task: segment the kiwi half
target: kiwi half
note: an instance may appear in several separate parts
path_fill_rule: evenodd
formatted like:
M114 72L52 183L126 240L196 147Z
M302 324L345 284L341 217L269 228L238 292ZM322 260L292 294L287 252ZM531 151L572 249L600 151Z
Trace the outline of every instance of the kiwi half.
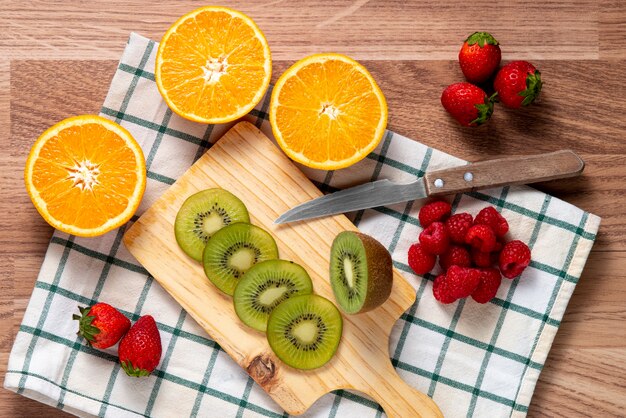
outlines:
M240 319L249 326L260 331L266 331L268 318L274 308L287 299L294 296L311 294L313 290L312 280L304 268L294 262L282 260L268 260L256 264L247 271L239 281L235 289L233 298L235 310Z
M240 278L255 264L264 261L278 258L278 248L272 236L264 230L248 223L234 223L219 230L212 235L204 249L202 261L205 273L212 283L226 294L233 295L236 286Z
M365 312L380 306L390 296L393 280L392 259L385 247L372 237L358 232L344 231L337 235L331 247L330 266L330 280L332 289L338 304L346 313L352 314Z
M203 251L210 237L220 229L232 223L241 222L249 222L249 215L244 203L231 193L221 188L212 188L194 194L185 200L177 214L174 225L175 235L178 244L187 255L198 261L202 261Z
M332 358L338 347L342 333L342 318L340 313L333 303L323 297L315 295L303 295L290 298L278 305L270 314L267 327L267 339L273 351L285 364L298 369L313 369L323 366Z

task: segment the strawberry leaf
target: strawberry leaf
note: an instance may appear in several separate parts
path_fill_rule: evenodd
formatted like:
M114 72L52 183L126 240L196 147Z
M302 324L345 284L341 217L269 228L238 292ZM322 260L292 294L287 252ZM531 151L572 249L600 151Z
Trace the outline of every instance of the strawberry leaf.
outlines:
M91 345L95 340L95 336L100 333L100 329L93 325L92 324L95 318L95 316L89 314L91 307L78 307L81 315L74 314L73 319L79 321L79 330L76 334L86 339L87 343L91 346Z
M530 104L536 100L540 93L542 88L542 83L540 71L536 69L534 73L529 73L526 78L526 89L519 93L519 95L525 97L521 104L522 106L526 106Z
M128 376L135 377L141 377L150 375L151 372L147 370L139 368L140 367L134 367L130 361L122 361L121 366Z
M483 48L485 44L495 45L499 44L497 40L490 34L486 32L475 32L466 39L467 45L472 45L478 43L479 47Z
M476 104L475 106L478 110L478 114L477 118L471 121L470 124L478 126L483 124L489 120L493 112L494 107L494 103L497 97L497 92L488 98L485 96L485 104Z

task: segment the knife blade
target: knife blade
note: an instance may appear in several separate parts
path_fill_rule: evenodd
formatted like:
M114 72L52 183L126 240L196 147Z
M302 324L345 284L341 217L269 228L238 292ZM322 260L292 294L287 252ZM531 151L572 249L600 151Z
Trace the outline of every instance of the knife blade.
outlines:
M584 170L584 161L571 150L562 150L550 153L489 160L468 165L430 172L410 183L399 184L386 179L363 184L329 194L295 206L278 217L274 222L278 224L333 215L352 211L377 207L434 196L459 193L499 186L530 183L577 176Z

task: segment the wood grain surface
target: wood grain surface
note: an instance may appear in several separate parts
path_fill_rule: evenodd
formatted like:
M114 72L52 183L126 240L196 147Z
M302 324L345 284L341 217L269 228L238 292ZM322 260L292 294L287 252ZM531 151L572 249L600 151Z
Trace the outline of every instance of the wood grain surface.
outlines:
M230 191L241 199L250 213L251 223L271 233L276 241L281 259L290 260L304 267L311 276L315 293L330 300L334 299L328 278L330 249L333 240L340 232L357 229L345 215L279 225L273 223L276 218L290 208L323 195L285 154L250 122L240 122L230 130L177 180L129 229L124 236L124 243L130 252L236 362L289 414L302 414L322 395L336 389L354 389L365 393L381 404L389 418L398 418L418 416L433 418L443 416L432 399L405 383L392 366L388 351L389 336L396 321L415 301L415 289L394 269L393 286L388 300L378 308L360 315L343 315L343 331L340 345L332 359L324 366L314 370L302 371L287 367L274 355L264 334L253 330L242 323L233 309L232 298L219 291L206 280L201 264L187 256L180 248L172 232L178 210L188 197L207 188L219 187Z
M626 27L626 2L620 0L471 2L339 1L311 2L250 0L224 3L250 14L266 33L275 59L274 74L278 75L294 61L313 51L338 51L363 61L379 82L389 102L390 129L470 161L571 148L586 160L583 177L540 184L538 188L603 217L598 239L568 307L536 389L529 411L529 416L590 416L613 417L626 416L626 179ZM32 206L22 184L23 167L29 148L40 133L56 121L79 113L96 113L102 103L130 30L158 39L176 17L197 6L188 1L145 3L137 0L89 3L69 1L0 2L0 113L0 274L0 372L3 376L11 346L28 301L52 231ZM463 79L455 59L462 39L475 30L491 30L502 44L504 59L530 58L541 70L545 85L540 105L519 112L497 107L492 122L474 130L462 129L446 116L438 101L444 86ZM0 389L0 417L67 416L62 412Z

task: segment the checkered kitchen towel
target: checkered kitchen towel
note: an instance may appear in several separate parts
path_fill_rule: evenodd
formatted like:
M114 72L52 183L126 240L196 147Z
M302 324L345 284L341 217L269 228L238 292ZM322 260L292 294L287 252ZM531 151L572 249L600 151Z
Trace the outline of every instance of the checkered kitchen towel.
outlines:
M54 232L9 362L4 387L78 415L133 416L280 417L287 416L147 273L123 247L121 240L125 227L92 240ZM452 208L475 214L487 204L495 205L510 221L511 235L528 243L533 251L533 261L519 280L504 280L496 298L484 306L469 300L447 305L438 304L431 295L432 277L422 278L413 275L407 265L406 252L420 231L417 216L419 205L411 202L349 214L359 228L380 240L393 255L395 265L415 287L418 301L397 321L390 343L390 356L399 373L409 384L433 397L447 417L475 416L484 417L525 416L533 390L566 307L596 236L600 219L569 204L527 187L508 187L455 196ZM133 34L123 55L101 113L126 127L142 146L147 160L148 184L138 215L155 201L229 126L206 126L184 120L172 113L161 99L154 81L155 42ZM148 312L157 319L165 353L157 370L148 378L130 378L120 371L113 348L103 352L89 347L75 335L76 325L70 318L79 305L87 305L99 300L114 304L133 320ZM461 164L465 162L389 131L379 147L367 159L348 169L334 172L305 171L321 188L329 190L384 177L407 182L427 171ZM304 416L311 417L380 417L384 413L374 401L348 391L338 391L321 398ZM266 121L269 95L248 117L267 134L272 134Z

